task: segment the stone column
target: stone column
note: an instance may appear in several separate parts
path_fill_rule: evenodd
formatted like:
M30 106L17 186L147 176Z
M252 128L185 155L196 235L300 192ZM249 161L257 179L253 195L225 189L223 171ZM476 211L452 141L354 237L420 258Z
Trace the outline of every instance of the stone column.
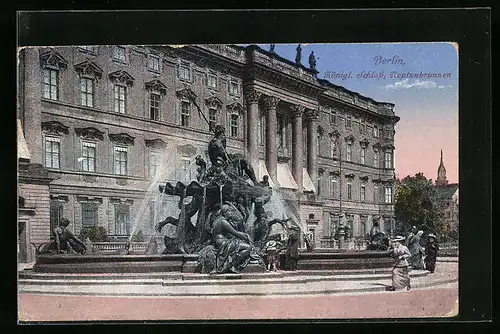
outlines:
M250 89L245 92L245 97L247 104L248 108L247 121L247 143L248 159L250 163L255 170L258 168L258 159L259 155L258 144L258 135L259 119L260 115L259 110L259 101L261 93L253 89Z
M308 128L307 132L308 138L307 166L309 174L313 183L316 188L318 175L317 158L318 154L317 149L318 132L317 131L319 116L319 110L308 110L307 114L308 124Z
M26 48L21 52L24 52L24 81L24 87L18 87L24 94L24 110L20 111L24 114L24 120L25 124L23 124L25 138L30 152L30 163L43 164L43 156L42 147L43 149L41 122L41 96L42 86L40 60L38 48Z
M264 99L264 103L266 111L267 119L266 142L266 152L267 168L270 175L269 175L273 182L277 185L277 149L276 142L277 120L276 109L277 105L280 100L279 98L271 96L266 96Z
M293 147L292 150L292 172L298 187L298 193L303 193L303 150L302 146L303 144L302 119L303 113L305 109L303 106L292 106L291 108L293 115L293 139L292 143Z

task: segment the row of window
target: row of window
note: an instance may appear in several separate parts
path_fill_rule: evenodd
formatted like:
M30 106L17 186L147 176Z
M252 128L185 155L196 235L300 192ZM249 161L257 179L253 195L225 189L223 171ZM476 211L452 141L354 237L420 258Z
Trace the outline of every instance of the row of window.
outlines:
M384 151L384 161L383 168L389 169L393 168L393 151ZM330 143L329 158L338 158L337 141L331 138ZM350 162L354 162L352 156L353 144L349 142L346 143L345 161ZM366 147L361 147L360 150L359 161L356 161L363 165L367 165L366 158ZM376 148L374 151L372 165L373 167L380 168L379 161L379 152ZM320 152L319 137L318 140L318 146L317 148L319 156L322 156Z
M43 97L47 99L58 100L58 71L50 68L45 68L44 71ZM94 96L95 92L94 85L94 79L86 77L80 77L80 85L81 105L87 107L95 107L95 101ZM115 84L113 88L114 94L114 112L122 114L126 114L127 102L127 85ZM161 92L154 90L149 90L149 119L160 121L160 103L162 96ZM180 126L190 127L191 110L192 108L190 100L184 99L180 103ZM238 137L239 119L239 114L233 112L229 117L229 135L233 137ZM209 117L210 127L214 127L217 122L217 108L209 108Z
M287 155L288 151L288 146L287 121L284 115L278 115L277 119L276 140L277 152L281 155ZM334 138L330 138L329 158L338 158L338 139ZM263 117L259 118L258 131L258 144L263 146L265 133ZM393 168L393 151L386 151L384 154L384 168L388 169ZM352 142L346 142L345 161L353 162L352 152L353 152ZM366 147L361 147L358 164L359 163L367 166L366 157ZM380 168L379 163L379 150L375 147L372 164L373 167ZM321 151L321 147L322 135L318 133L317 144L317 151L319 156L324 156ZM307 146L307 137L304 135L304 151Z
M334 199L339 197L337 185L338 179L334 175L330 175L328 186L327 193L324 192L321 186L322 181L320 176L318 177L317 190L318 195ZM384 186L384 203L388 204L393 203L393 186ZM366 184L361 183L359 187L359 201L364 202L370 201L366 197ZM346 190L347 200L354 200L353 195L353 186L352 181L346 181ZM372 202L378 203L379 199L379 187L375 186L374 185Z
M125 236L130 234L130 210L129 205L121 204L114 204L115 214L115 235L121 235ZM98 203L86 202L81 202L81 225L82 229L90 227L94 227L98 226ZM58 227L62 218L64 217L64 207L62 203L53 201L50 207L50 219L51 231Z
M92 172L96 172L97 168L96 151L96 142L82 141L82 151L81 155L78 159L79 167L80 171ZM47 136L45 138L45 166L49 168L60 169L61 143L60 138ZM116 175L128 175L128 147L120 146L115 146L113 152L113 173ZM181 157L181 164L178 172L182 182L188 182L192 180L192 166L190 157ZM151 180L156 176L159 169L161 160L160 153L156 152L149 153L148 164L148 175Z
M335 126L338 125L338 116L336 111L332 110L329 115L329 120L331 124ZM344 125L346 130L352 130L352 116L347 114L344 120ZM368 126L364 120L360 120L359 125L359 130L360 134L367 134L367 130ZM380 134L379 127L377 124L373 124L372 128L371 133L374 138L379 138ZM394 132L390 130L385 130L384 133L388 139L393 137Z

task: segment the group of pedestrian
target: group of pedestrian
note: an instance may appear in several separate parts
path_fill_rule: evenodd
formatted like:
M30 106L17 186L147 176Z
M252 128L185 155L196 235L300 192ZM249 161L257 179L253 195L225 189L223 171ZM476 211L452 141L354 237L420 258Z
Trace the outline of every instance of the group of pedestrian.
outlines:
M386 289L392 291L404 289L410 290L411 286L409 272L410 269L425 269L434 274L437 254L439 247L435 236L432 232L428 236L428 241L424 249L421 244L422 231L413 226L407 238L401 236L397 236L392 240L391 253L394 260L392 274L392 285Z

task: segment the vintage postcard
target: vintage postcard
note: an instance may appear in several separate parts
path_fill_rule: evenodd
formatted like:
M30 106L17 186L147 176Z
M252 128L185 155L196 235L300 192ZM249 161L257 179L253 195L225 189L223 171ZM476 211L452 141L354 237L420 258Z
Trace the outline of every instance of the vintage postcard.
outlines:
M458 313L458 228L459 224L458 141L458 44L451 42L310 44L299 40L292 44L89 45L21 47L18 51L18 317L20 322L103 320L212 320L404 318L455 317Z

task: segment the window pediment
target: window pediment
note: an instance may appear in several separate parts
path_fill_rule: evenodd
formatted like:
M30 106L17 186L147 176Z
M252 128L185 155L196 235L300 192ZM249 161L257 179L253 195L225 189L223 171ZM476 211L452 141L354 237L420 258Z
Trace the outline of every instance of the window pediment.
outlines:
M227 106L227 109L231 112L241 113L244 110L241 104L237 102L234 102Z
M75 133L76 131L77 136L87 139L94 139L103 140L103 137L104 133L97 129L93 127L88 127L84 128L75 128Z
M79 75L89 75L96 78L100 79L102 75L103 71L98 65L93 62L89 61L85 61L74 66L75 69Z
M369 144L368 140L365 138L364 139L360 141L360 145L362 148L366 148Z
M166 95L167 91L167 87L159 80L156 79L145 83L145 88L148 90L155 90L160 92L161 94Z
M386 151L394 150L395 148L392 144L388 144L388 145L383 146L383 149Z
M176 91L176 95L180 98L186 99L189 100L195 100L197 96L191 89L187 88L183 88L183 89Z
M335 171L331 171L330 174L331 176L338 177L340 176L340 171L336 170Z
M375 184L379 184L382 183L382 180L379 178L375 179L374 179L371 181Z
M384 185L390 185L394 184L394 179L390 178L392 179L389 179L381 181Z
M182 145L177 147L177 151L183 155L190 156L194 156L196 153L196 148L192 145L188 144L186 145Z
M205 102L208 107L219 108L223 105L223 102L216 96L212 96L205 99Z
M331 138L339 138L340 136L340 134L338 130L335 130L329 134Z
M120 133L118 134L109 134L109 137L111 141L118 144L129 145L134 145L134 137L133 137L128 134L124 133Z
M40 61L42 65L47 66L53 66L59 69L66 69L68 64L67 60L61 55L53 49L48 49L50 50L45 51L40 54Z
M351 134L349 136L345 137L345 141L351 143L353 143L355 140L354 136Z
M349 179L354 179L355 175L352 173L348 173L350 174L345 174L345 177Z
M45 132L58 135L67 134L69 133L69 127L57 121L48 121L46 122L42 122L42 130Z
M128 86L132 86L135 79L128 73L127 72L123 70L119 70L111 73L109 75L110 80L119 83L123 83L127 85Z
M366 176L360 176L359 179L366 182L367 180L368 182L369 177L365 175Z
M145 143L146 147L154 149L165 149L167 145L163 140L159 139L150 139L152 140L145 139Z

